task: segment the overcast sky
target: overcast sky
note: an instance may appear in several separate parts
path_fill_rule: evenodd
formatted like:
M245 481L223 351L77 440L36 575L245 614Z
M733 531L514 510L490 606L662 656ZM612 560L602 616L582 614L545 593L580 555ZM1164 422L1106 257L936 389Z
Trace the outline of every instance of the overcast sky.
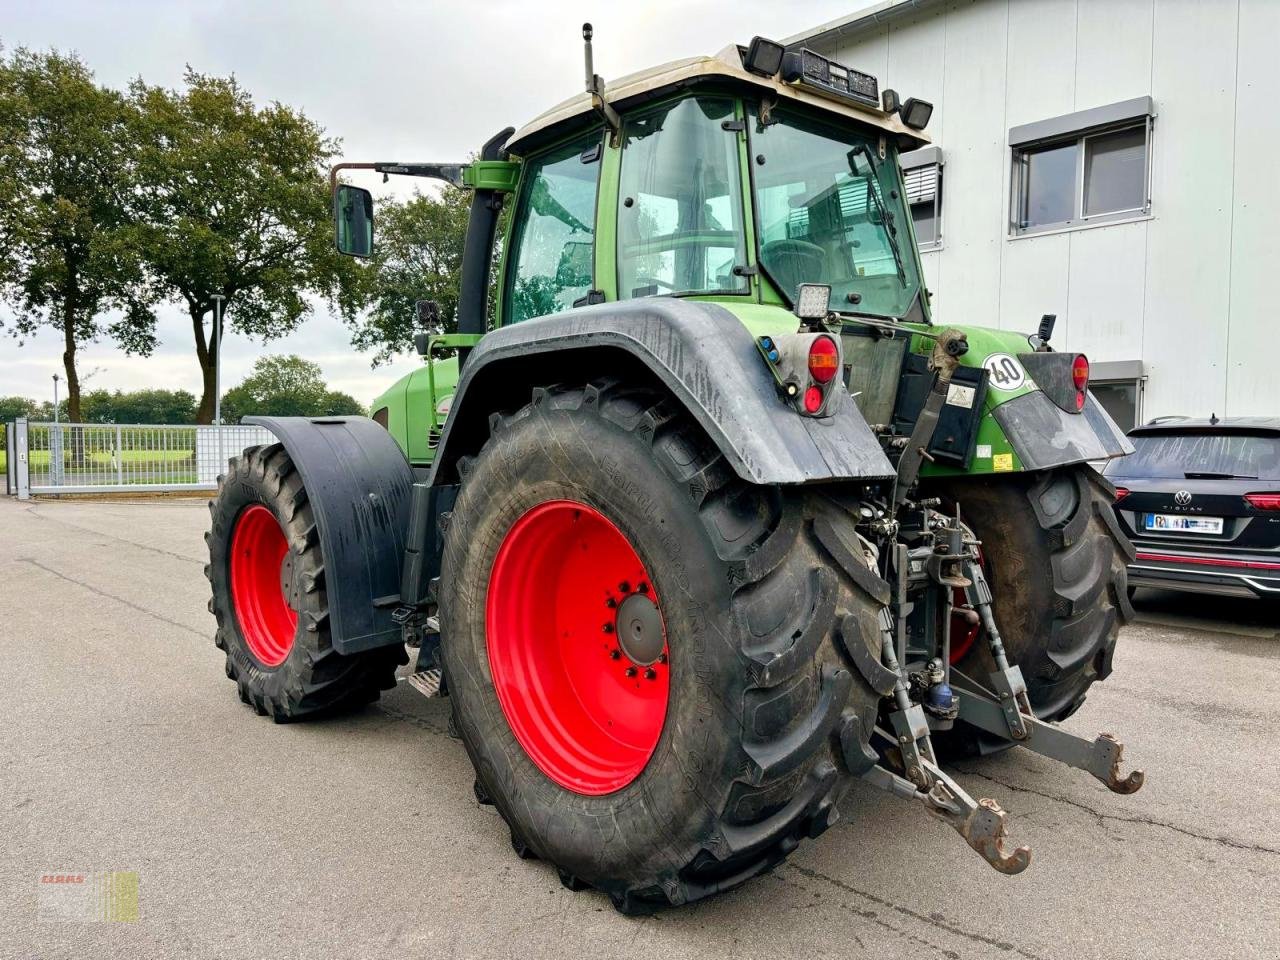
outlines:
M179 86L185 64L212 75L234 73L259 102L277 100L302 110L342 141L342 154L349 160L461 160L503 126L520 124L580 89L582 82L581 22L594 23L595 70L607 79L668 60L717 51L730 42L747 42L753 34L781 38L864 7L869 0L690 2L450 2L387 0L381 3L263 0L181 2L177 0L0 0L0 41L6 50L19 46L78 51L104 84L122 87L136 75L155 85ZM319 363L331 385L367 402L417 362L412 354L372 371L369 357L352 349L346 328L320 305L312 318L291 336L264 344L229 334L223 352L223 389L239 382L262 353L298 353ZM81 377L95 370L85 389L184 388L199 396L199 377L189 319L172 305L160 308L159 346L151 358L128 358L106 341L88 345L80 354ZM0 333L0 395L52 396L52 374L61 372L61 340L58 331L47 330L22 345Z

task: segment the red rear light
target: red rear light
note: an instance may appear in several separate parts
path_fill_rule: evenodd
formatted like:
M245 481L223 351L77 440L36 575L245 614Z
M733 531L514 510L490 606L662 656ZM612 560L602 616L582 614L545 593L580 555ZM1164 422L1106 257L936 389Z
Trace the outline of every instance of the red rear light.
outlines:
M837 344L831 337L823 335L815 338L811 343L808 356L808 370L813 380L821 384L827 384L837 375L839 363L839 352Z
M1082 354L1075 355L1072 365L1072 376L1075 389L1082 392L1087 388L1090 374L1090 367L1089 362L1086 356Z
M1245 495L1244 498L1249 504L1258 509L1267 510L1280 510L1280 493L1251 493Z
M806 389L804 396L804 408L807 413L814 414L820 410L823 404L824 398L822 391L819 387L812 385Z
M1084 390L1077 390L1076 394L1075 403L1077 412L1083 411L1086 403L1086 394Z
M1128 496L1130 492L1128 488L1116 487L1114 501L1116 504Z

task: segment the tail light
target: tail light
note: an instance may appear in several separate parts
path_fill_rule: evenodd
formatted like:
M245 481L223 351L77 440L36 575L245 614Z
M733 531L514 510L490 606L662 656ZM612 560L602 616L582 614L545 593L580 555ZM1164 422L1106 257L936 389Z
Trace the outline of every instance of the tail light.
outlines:
M1075 403L1077 412L1082 411L1086 403L1086 390L1088 385L1090 373L1090 366L1087 357L1082 354L1077 354L1074 359L1072 365L1072 377L1076 392Z
M820 384L827 384L837 375L839 364L839 349L834 339L826 335L815 337L810 346L808 357L808 367L809 373L813 380Z
M1266 510L1280 510L1280 493L1251 493L1245 495L1244 498L1249 504L1257 509Z
M806 412L810 414L816 414L822 407L825 398L821 389L815 385L811 385L805 390L803 401Z
M1087 387L1090 374L1090 365L1086 356L1082 354L1075 355L1072 365L1072 376L1074 384L1077 391L1084 391Z
M1116 487L1115 490L1114 503L1118 503L1129 495L1130 491L1128 488L1120 487Z

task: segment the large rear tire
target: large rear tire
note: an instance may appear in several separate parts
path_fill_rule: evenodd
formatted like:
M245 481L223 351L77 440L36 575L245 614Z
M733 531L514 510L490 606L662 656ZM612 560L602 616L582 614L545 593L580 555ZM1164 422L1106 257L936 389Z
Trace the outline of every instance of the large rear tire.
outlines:
M1132 618L1126 571L1133 549L1117 525L1112 510L1114 491L1103 477L1087 465L1075 465L1038 474L956 481L934 488L952 502L959 502L964 519L982 542L984 567L993 595L993 612L1011 663L1021 666L1032 707L1039 718L1051 721L1063 720L1080 708L1091 685L1109 676L1119 629ZM983 632L958 662L960 670L982 680L994 667ZM981 745L989 748L997 742L984 736Z
M204 569L213 591L208 607L218 622L215 645L226 653L226 675L236 683L242 701L279 722L377 699L380 691L395 686L395 668L408 660L400 643L347 657L333 649L324 581L325 565L313 514L300 476L281 443L249 448L230 460L228 474L220 479L218 492L210 502L211 528L205 535L211 561Z
M851 771L859 772L875 759L867 746L879 697L840 647L857 645L878 663L880 590L845 511L813 493L743 484L692 422L655 394L607 384L535 391L533 402L510 417L495 417L492 435L475 460L464 463L462 489L447 527L440 587L444 669L460 734L477 772L477 794L490 799L509 826L516 851L552 862L566 886L600 888L623 912L643 912L721 892L775 866L805 837L817 836L833 822Z

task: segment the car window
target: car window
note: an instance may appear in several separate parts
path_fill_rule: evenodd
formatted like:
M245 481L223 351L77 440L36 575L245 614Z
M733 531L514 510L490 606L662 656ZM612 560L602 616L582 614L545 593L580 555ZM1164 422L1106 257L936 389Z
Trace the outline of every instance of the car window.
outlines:
M1280 436L1234 432L1218 433L1178 433L1137 435L1129 437L1136 448L1134 454L1110 461L1106 474L1110 477L1184 478L1189 474L1202 474L1227 477L1269 480L1280 480Z
M544 155L529 160L522 185L512 250L505 309L507 324L567 310L591 288L593 240L597 182L600 167L599 158L584 150L600 142L601 133L594 134L557 148Z

